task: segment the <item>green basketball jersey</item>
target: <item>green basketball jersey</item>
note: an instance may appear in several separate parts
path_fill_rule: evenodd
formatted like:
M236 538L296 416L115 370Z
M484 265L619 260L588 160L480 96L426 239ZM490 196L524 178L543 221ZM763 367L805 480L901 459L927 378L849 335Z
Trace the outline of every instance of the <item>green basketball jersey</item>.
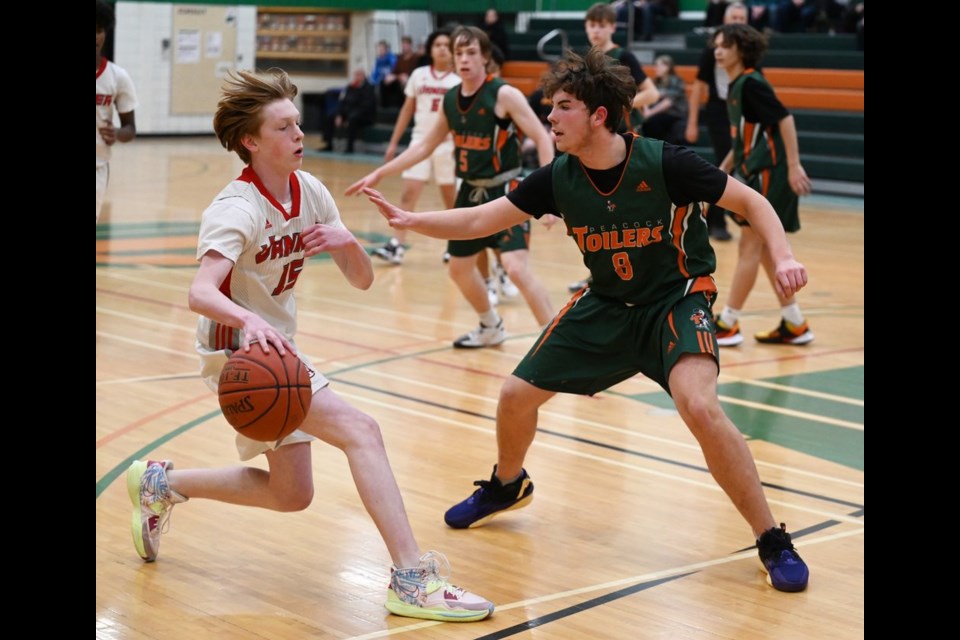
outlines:
M749 77L770 87L766 78L755 69L747 69L730 84L727 102L727 106L733 140L734 168L742 175L749 178L758 171L785 163L786 159L784 144L777 126L764 126L760 123L747 121L744 117L742 97L744 84Z
M555 201L570 234L576 242L593 277L592 292L632 304L650 304L697 290L703 283L694 284L697 277L711 275L716 266L716 258L709 240L700 202L678 207L672 203L664 180L662 163L663 141L633 136L623 174L611 193L600 193L577 158L566 154L558 155L553 162L552 181Z
M488 76L482 86L473 96L468 108L462 112L458 103L459 86L450 89L444 96L443 109L454 138L456 149L456 176L466 179L488 179L521 166L520 148L515 126L511 120L504 126L504 121L496 117L495 112L498 90L505 84L502 79Z

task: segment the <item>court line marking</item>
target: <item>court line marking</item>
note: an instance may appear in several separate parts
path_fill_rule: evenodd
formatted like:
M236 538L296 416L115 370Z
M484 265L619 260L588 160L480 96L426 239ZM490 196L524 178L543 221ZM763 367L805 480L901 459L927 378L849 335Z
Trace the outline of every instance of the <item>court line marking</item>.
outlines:
M543 411L544 415L556 418L562 418L586 424L597 428L610 430L614 432L688 448L692 450L697 448L687 444L638 433L628 430L576 418L550 411ZM103 331L96 331L97 335L140 347L186 358L194 359L198 357L194 351L187 352L181 351ZM404 377L392 375L370 368L364 370L365 374L372 374L394 379L410 384L415 384L454 395L478 399L488 402L497 402L489 397L470 394L446 387L442 387ZM725 399L732 403L773 412L803 416L812 414L805 414L801 412L793 412L777 407L744 401L738 399L721 396L721 400ZM330 362L337 367L344 364L339 362ZM800 470L786 468L799 473L807 473ZM122 312L117 312L121 317L128 316ZM98 386L110 382L97 382ZM846 482L836 478L836 482ZM766 464L758 460L757 464ZM338 375L331 372L331 376ZM778 466L770 468L784 468ZM823 419L824 422L832 419Z
M541 408L540 414L555 419L564 420L571 423L583 425L614 433L638 438L663 444L672 445L692 451L700 452L700 446L667 438L642 433L629 429L593 421ZM371 368L363 370L364 375L373 375L401 382L408 385L418 386L441 393L482 401L496 406L498 400L487 396L469 393L460 390L402 376L391 374ZM791 467L757 460L756 464L770 468L804 475L808 477L831 481L863 489L864 483L851 481ZM625 398L630 401L647 404L633 398ZM338 374L329 374L336 377Z
M592 461L619 467L660 478L679 482L715 492L723 492L722 488L714 482L706 482L674 474L640 466L634 463L617 460L537 440L536 446ZM400 412L421 418L448 424L490 435L495 434L493 429L450 418L442 417L425 412L400 406L395 403L386 402L340 390L338 394L346 398L388 409L395 413ZM861 525L863 520L821 509L803 506L787 501L767 497L768 503L813 514L823 518Z
M139 340L122 336L109 332L97 330L95 335L105 338L115 340L122 343L133 345L143 348L181 357L188 357L196 362L199 356L196 352L186 352Z
M756 549L748 549L723 557L672 568L587 586L496 606L496 611L505 611L582 595L599 591L615 589L641 583L679 576L686 573L698 572L708 568L748 559L757 559ZM426 621L351 637L346 640L371 640L434 627L447 623L434 621ZM802 547L812 546L854 536L863 536L865 527L861 521L855 530L840 532L811 539L804 539Z
M759 380L743 378L729 374L724 374L721 366L720 379L726 382L732 382L739 383L781 391L787 392L798 395L802 395L861 407L865 406L863 400L802 388Z

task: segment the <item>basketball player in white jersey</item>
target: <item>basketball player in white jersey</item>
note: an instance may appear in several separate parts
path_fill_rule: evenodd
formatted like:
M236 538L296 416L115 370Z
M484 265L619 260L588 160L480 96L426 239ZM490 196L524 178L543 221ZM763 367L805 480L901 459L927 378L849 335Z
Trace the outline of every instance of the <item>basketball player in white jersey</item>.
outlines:
M197 337L204 381L215 390L220 371L231 351L257 349L295 353L296 307L293 291L307 258L326 251L350 284L364 290L373 283L373 269L365 250L341 221L336 204L325 186L302 168L304 136L300 126L300 114L292 101L298 91L285 72L275 69L263 75L241 72L229 76L214 118L214 129L224 147L236 153L247 165L239 177L225 187L202 215L198 250L199 268L189 292L189 307L201 315ZM304 510L314 496L311 463L311 441L318 438L341 449L346 455L360 498L381 534L393 563L385 607L396 615L446 621L475 621L489 616L494 604L450 584L437 573L447 565L438 552L422 553L413 535L377 423L332 391L327 380L301 355L311 375L314 394L310 411L300 429L278 442L261 443L237 434L237 448L243 461L265 453L269 470L243 466L219 469L174 470L170 461L135 461L127 472L128 491L134 504L133 537L138 552L147 562L156 559L161 532L173 506L192 497L283 511Z
M424 137L433 126L442 107L443 97L449 89L460 84L461 80L454 70L449 30L439 30L430 34L425 45L432 61L430 65L416 68L411 74L404 88L406 99L398 115L394 130L383 160L387 163L395 157L398 145L412 118L414 122L411 144ZM443 202L452 209L456 199L456 185L453 138L450 134L433 152L428 158L405 170L401 175L403 182L401 202L406 203L406 210L414 210L424 186L432 174L439 188ZM406 230L394 231L394 236L382 247L376 250L373 254L395 265L402 264L405 250Z
M106 59L102 54L107 34L115 26L115 19L112 7L101 0L97 0L96 5L96 203L96 219L99 220L109 176L109 162L112 145L118 142L128 142L134 139L136 132L134 112L137 102L134 86L127 72L121 67ZM120 128L115 127L114 120L115 114L119 114Z

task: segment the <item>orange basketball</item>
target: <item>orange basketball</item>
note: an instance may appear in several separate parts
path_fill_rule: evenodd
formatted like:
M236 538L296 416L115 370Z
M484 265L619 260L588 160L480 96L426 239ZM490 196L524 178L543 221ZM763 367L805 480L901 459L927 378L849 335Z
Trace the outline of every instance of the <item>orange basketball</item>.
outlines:
M277 349L271 344L270 352L265 354L259 344L254 344L249 352L235 351L221 371L218 388L219 402L225 418L240 434L255 440L269 442L281 439L299 427L308 413L312 397L312 387L308 369L298 357L289 352L281 357Z

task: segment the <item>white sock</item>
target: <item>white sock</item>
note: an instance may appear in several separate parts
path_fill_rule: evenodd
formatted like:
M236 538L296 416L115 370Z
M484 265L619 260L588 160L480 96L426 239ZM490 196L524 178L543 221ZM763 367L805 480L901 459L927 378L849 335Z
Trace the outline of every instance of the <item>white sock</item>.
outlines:
M725 306L720 315L720 320L726 327L733 327L736 325L741 314L741 310L728 307L730 306Z
M479 315L480 323L485 327L492 328L497 326L500 322L500 318L498 314L492 309L487 312Z
M783 318L792 325L799 326L804 323L804 317L800 310L798 303L794 303L789 305L788 305L781 308L781 314Z

